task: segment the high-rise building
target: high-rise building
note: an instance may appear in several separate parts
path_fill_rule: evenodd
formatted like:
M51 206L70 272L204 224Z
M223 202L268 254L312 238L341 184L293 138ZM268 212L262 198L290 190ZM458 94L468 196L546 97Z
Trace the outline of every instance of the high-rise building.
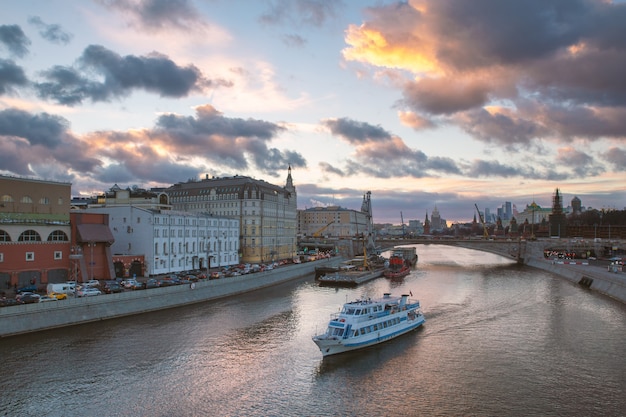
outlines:
M291 167L289 167L285 186L280 186L246 176L220 177L213 177L176 184L164 190L168 195L173 209L179 211L201 213L238 220L240 229L239 233L241 262L252 263L267 262L282 259L291 259L296 255L297 249L296 233L297 227L297 196L291 173Z
M576 196L571 200L572 212L574 214L580 214L582 211L582 207L581 200Z
M510 202L505 202L504 205L504 214L502 218L502 220L511 220L512 216L513 218L512 203Z

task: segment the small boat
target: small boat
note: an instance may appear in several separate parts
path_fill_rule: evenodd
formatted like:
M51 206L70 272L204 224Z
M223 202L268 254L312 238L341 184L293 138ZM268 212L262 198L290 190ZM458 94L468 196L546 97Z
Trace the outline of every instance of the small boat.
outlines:
M412 264L411 258L405 258L405 252L401 250L394 250L389 260L388 266L383 274L386 278L393 279L399 279L409 275ZM408 255L410 256L410 252Z
M344 304L341 312L331 314L326 332L319 335L313 336L313 340L319 348L324 357L367 347L389 340L418 328L426 321L421 311L419 301L409 299L409 295L393 296L389 293L385 293L383 297L378 299L361 299Z
M394 254L401 254L402 258L408 262L410 267L415 267L418 260L418 256L415 247L396 247L392 250Z

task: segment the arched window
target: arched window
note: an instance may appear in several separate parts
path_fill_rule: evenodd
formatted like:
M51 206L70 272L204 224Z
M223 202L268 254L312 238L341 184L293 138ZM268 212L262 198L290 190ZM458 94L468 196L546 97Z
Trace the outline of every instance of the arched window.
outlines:
M39 204L45 205L49 205L50 203L49 198L47 197L43 197L39 200Z
M19 236L18 240L19 242L40 241L42 240L40 234L33 230L26 230Z
M21 203L31 203L33 202L31 197L27 195L24 195L20 200Z
M64 232L60 230L54 230L48 237L48 241L67 241L69 240L65 232Z
M15 201L11 195L5 195L7 194L3 195L2 196L0 201L3 203L10 203Z
M5 231L4 230L0 230L0 242L11 242L11 238L9 234Z

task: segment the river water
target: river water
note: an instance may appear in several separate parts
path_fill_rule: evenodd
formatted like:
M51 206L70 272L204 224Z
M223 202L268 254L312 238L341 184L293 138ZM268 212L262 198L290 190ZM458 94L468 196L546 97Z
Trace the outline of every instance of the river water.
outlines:
M417 245L419 261L416 269L399 284L380 278L353 289L320 287L310 278L245 295L170 310L0 340L1 369L0 414L8 416L431 416L622 416L626 413L626 306L540 270L518 266L496 255L449 247ZM346 302L362 296L377 297L385 293L410 293L420 299L427 322L422 329L373 348L324 359L310 336L325 329L330 314Z

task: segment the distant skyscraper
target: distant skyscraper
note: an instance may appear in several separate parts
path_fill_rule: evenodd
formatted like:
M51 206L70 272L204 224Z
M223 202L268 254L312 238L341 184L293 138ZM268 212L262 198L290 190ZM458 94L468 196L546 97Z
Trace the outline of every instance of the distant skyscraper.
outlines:
M510 202L505 202L504 207L504 216L501 218L504 220L510 220L512 217L512 203Z
M435 205L435 207L432 212L431 217L431 230L439 230L443 228L441 218L437 207Z
M577 197L575 196L571 201L571 203L573 214L580 214L582 210L581 200Z

